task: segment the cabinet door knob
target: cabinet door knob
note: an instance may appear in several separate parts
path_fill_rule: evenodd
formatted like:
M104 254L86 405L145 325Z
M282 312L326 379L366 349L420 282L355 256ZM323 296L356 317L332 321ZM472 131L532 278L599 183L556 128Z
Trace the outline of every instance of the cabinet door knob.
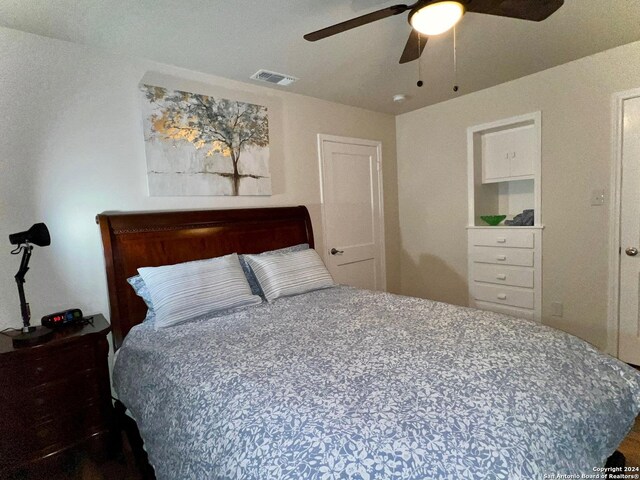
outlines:
M506 280L507 277L506 274L498 274L497 276L496 274L496 279L501 280Z
M498 293L497 298L501 300L506 300L507 297L506 294L501 293L503 294L499 294Z
M638 253L638 249L635 247L629 247L625 249L625 253L629 256L636 256Z
M498 237L496 241L498 242L496 243L506 243L506 238L502 237Z
M505 261L507 257L504 255L500 255L495 258L499 261Z

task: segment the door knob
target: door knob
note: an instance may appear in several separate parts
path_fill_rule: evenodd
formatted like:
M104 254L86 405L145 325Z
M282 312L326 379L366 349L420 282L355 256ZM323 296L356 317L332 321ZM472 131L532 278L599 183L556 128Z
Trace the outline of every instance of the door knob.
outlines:
M344 251L340 250L335 249L337 248L332 248L330 251L331 255L340 255L344 253Z
M628 247L625 249L625 253L629 256L636 256L638 253L639 252L637 248L635 247Z

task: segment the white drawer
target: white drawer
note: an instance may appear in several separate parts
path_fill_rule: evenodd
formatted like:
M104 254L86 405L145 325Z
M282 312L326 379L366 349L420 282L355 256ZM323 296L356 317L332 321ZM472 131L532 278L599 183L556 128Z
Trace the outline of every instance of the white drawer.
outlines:
M501 228L495 229L475 229L471 231L472 244L479 246L492 246L518 248L534 248L534 232L530 230L517 230L515 226L514 229L505 229Z
M473 264L473 280L482 282L530 288L534 288L534 272L531 268L507 266L479 263Z
M529 289L523 289L494 285L482 284L474 282L473 287L473 295L476 300L529 309L534 309L534 291Z
M474 247L471 254L473 262L511 265L532 267L534 264L534 250L525 249L485 247Z
M473 306L478 309L492 311L530 320L534 320L534 311L529 309L525 309L504 305L497 304L488 302L476 301Z

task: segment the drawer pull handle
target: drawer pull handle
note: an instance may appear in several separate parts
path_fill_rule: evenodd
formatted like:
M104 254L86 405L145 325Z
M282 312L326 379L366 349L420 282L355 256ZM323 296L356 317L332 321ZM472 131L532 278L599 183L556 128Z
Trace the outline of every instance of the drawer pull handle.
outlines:
M502 293L503 294L498 294L497 297L499 300L505 300L507 299L507 295Z
M495 258L499 261L504 261L508 258L504 255L500 255Z
M498 274L497 276L496 274L496 279L501 280L506 280L507 277L506 274Z
M498 237L496 241L498 242L496 243L506 243L506 238L502 237Z

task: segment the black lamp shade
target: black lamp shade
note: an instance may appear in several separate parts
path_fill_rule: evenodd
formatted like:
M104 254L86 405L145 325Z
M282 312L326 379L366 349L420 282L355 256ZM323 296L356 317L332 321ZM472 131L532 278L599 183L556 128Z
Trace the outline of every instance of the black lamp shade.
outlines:
M29 243L42 247L49 246L51 241L48 229L44 223L36 223L29 230L9 235L10 243L14 245L20 245L28 242Z

